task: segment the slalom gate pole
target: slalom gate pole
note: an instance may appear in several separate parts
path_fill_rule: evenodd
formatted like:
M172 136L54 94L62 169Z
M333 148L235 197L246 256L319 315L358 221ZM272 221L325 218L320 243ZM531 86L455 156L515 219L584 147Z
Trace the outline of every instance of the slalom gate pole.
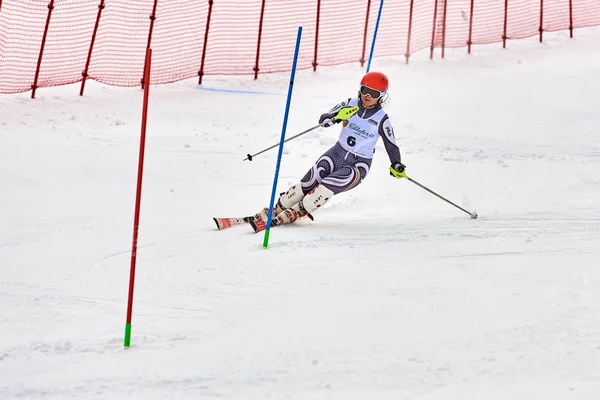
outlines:
M470 212L454 203L442 196L409 177L404 173L403 173L402 177L406 178L408 180L423 189L448 203L466 213L469 214L472 219L476 219L479 215L475 212Z
M131 254L130 275L128 301L125 332L124 345L125 349L130 347L132 312L135 274L137 250L138 232L140 216L140 212L144 159L146 132L148 102L149 98L150 76L152 53L152 49L148 48L145 61L144 86L144 90L142 118L139 157L136 194L133 233L132 250Z
M267 249L270 232L274 204L277 186L280 165L283 152L283 147L285 140L285 135L291 100L299 50L302 33L302 26L298 26L298 30L297 37L289 86L286 107L284 117L277 161L276 165L273 185L270 203L267 223L267 227L264 234L263 247Z
M374 31L368 62L366 72L368 73L370 70L371 63L374 51L375 43L381 16L384 2L384 0L381 0L380 3L378 14Z

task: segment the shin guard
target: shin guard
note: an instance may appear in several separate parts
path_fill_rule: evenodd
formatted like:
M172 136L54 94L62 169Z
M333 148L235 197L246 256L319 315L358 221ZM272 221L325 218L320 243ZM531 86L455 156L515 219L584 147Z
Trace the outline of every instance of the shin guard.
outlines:
M302 189L301 183L297 183L299 184L294 185L281 195L277 203L277 208L278 206L280 212L286 209L290 208L303 199L305 195Z
M312 215L315 211L326 203L335 193L323 185L319 184L298 203L294 208L299 216L308 215L312 220Z

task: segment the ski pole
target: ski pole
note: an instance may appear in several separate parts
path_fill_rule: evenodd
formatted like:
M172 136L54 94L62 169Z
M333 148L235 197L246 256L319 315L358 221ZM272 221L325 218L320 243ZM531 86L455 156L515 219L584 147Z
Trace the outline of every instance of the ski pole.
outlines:
M294 139L322 126L323 126L323 124L319 124L308 129L285 140L284 139L284 143ZM277 143L253 155L247 154L247 159L246 157L243 161L247 160L252 161L253 157L263 153L273 148L277 147L281 143Z
M354 107L344 107L340 109L340 110L333 119L337 123L348 119L358 112L359 108L358 105ZM321 123L291 137L283 141L283 143L290 141L294 139L318 128L323 126L325 123ZM253 157L254 157L280 145L280 143L278 143L252 155L247 153L247 156L243 161L247 160L252 161Z
M405 178L416 185L430 193L450 204L468 214L469 214L472 219L476 219L479 215L475 212L470 212L454 203L442 196L433 191L416 181L407 176L405 172L401 172L403 173L399 173L400 177Z

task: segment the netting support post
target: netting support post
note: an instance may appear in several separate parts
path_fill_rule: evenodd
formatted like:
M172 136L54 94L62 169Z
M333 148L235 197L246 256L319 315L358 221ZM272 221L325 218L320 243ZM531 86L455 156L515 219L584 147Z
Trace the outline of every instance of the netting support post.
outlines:
M32 86L32 94L31 99L35 98L35 94L36 92L41 65L44 50L50 23L52 12L54 8L54 0L50 0L50 2L47 6L48 12L44 32L43 34L41 46L38 58L34 80Z
M539 35L539 40L541 44L543 41L543 25L544 5L544 0L540 0L540 16Z
M79 95L83 96L86 81L88 77L88 72L92 54L93 48L95 41L99 24L101 18L102 12L105 7L104 0L100 0L100 4L98 6L98 11L93 32L84 69L82 73L82 82Z
M570 38L573 38L573 28L574 30L573 21L573 7L572 0L569 0L569 24Z
M156 14L157 2L159 0L154 0L153 9L152 8L152 13L149 18L150 19L150 23L147 43L146 50L145 55L146 53L145 60L148 56L148 52L151 46L151 44L153 29L156 18ZM141 81L141 87L143 90L146 82L145 80L147 64L145 61L144 65L143 75Z
M434 59L433 58L434 49L435 37L436 26L437 16L438 4L438 0L435 0L433 18L433 23L431 39L430 52L430 60Z
M414 0L410 0L409 20L407 38L407 45L405 55L406 64L410 63L409 62L410 52L411 37L412 31L413 16L414 6Z
M260 17L257 43L257 47L255 65L253 69L254 73L254 77L255 81L258 77L259 67L259 62L261 42L263 25L264 17L265 6L266 0L262 0Z
M201 59L201 63L200 68L198 72L199 79L197 84L201 86L204 73L204 69L208 39L213 5L213 0L208 0L209 7L207 13L207 18L204 38Z
M504 15L503 34L502 38L503 48L506 48L507 32L508 9L508 0L505 0Z
M442 31L442 59L446 58L445 57L445 40L446 36L447 6L447 0L440 0L444 2L443 6L443 10Z
M361 66L362 67L364 66L365 60L366 47L368 30L368 25L370 12L371 4L371 0L368 0L366 13L364 30L362 51L360 60Z
M312 63L313 69L313 71L316 71L318 63L317 61L318 53L318 41L320 22L320 16L321 0L317 0L316 22L315 40L314 51L314 58Z
M473 21L474 15L474 0L471 0L470 8L469 25L469 31L467 45L468 50L468 54L471 54L472 36Z

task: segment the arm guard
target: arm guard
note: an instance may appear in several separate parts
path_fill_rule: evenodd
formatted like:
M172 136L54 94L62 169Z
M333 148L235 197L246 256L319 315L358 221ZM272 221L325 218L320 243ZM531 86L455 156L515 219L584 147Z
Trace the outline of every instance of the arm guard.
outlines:
M393 164L395 162L401 163L401 156L399 148L396 143L393 128L390 120L387 114L381 121L379 128L379 134L382 138L384 143L385 148L391 163Z
M326 119L333 119L337 114L341 108L347 106L349 103L351 99L342 102L338 104L329 111L328 112L321 115L319 119L319 124L324 123L322 122Z

